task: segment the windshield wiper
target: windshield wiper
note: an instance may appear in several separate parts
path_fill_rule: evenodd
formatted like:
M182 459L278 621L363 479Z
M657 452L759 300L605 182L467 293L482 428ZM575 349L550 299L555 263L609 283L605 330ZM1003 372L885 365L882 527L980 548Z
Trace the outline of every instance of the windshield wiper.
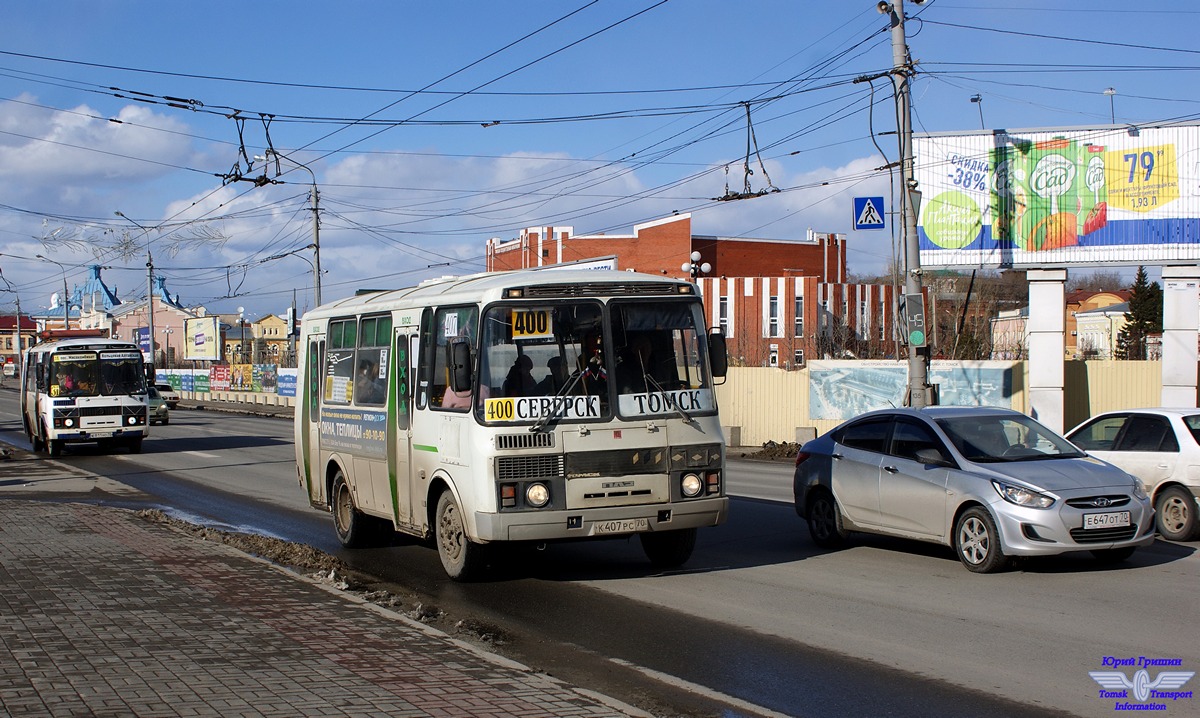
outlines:
M661 394L667 394L667 391L651 376L643 372L643 378ZM670 402L673 407L687 423L692 423L693 420L689 413L680 407L676 401Z
M581 381L583 374L583 370L576 370L571 376L561 389L552 396L553 399L559 399L567 395ZM529 429L530 432L536 432L544 428L554 416L553 412L539 418Z

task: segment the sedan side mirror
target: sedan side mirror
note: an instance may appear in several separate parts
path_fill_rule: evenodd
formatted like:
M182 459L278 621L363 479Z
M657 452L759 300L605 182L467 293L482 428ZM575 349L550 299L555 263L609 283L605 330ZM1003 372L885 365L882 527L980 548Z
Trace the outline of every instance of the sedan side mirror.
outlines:
M915 459L923 464L944 467L955 467L955 463L947 459L941 451L933 448L924 448L916 450L915 454Z

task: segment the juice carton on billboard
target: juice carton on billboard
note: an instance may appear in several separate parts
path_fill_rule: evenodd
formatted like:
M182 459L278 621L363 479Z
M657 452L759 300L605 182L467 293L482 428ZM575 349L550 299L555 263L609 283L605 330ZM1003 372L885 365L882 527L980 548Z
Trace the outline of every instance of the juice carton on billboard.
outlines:
M990 152L995 171L992 194L993 234L999 241L1010 241L1016 248L1028 251L1039 251L1075 246L1079 237L1098 229L1106 223L1107 193L1104 168L1104 147L1095 145L1084 145L1074 140L1059 137L1039 142L1019 142L994 149Z

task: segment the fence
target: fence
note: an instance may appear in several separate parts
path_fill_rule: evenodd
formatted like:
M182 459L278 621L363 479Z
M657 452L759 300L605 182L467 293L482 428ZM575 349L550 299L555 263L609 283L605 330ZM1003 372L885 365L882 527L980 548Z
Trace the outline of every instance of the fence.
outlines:
M716 391L727 441L732 445L757 446L768 441L795 441L815 436L866 410L903 404L907 362L875 361L811 361L803 370L783 371L774 368L730 367L726 381ZM1067 429L1098 413L1115 409L1156 406L1161 403L1161 361L1066 361L1064 391L1064 425ZM931 363L930 382L938 386L940 404L998 405L1029 413L1027 362L936 362Z

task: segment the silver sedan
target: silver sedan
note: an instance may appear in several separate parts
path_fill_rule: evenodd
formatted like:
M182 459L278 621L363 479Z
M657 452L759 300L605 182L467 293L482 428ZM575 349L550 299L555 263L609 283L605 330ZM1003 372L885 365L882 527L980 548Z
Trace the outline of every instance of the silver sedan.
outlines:
M1015 411L982 407L930 407L922 409L890 409L862 414L804 445L798 454L794 482L796 510L807 521L813 541L824 548L840 545L852 530L951 545L966 569L984 574L1008 567L1013 556L1051 555L1086 549L1104 561L1120 561L1154 540L1153 509L1142 482L1119 468L1090 456L1028 416Z
M1095 416L1069 432L1068 439L1091 455L1114 464L1142 480L1153 497L1158 531L1164 538L1177 541L1190 541L1200 538L1200 522L1198 515L1200 488L1200 408L1148 408L1133 410L1108 412Z

